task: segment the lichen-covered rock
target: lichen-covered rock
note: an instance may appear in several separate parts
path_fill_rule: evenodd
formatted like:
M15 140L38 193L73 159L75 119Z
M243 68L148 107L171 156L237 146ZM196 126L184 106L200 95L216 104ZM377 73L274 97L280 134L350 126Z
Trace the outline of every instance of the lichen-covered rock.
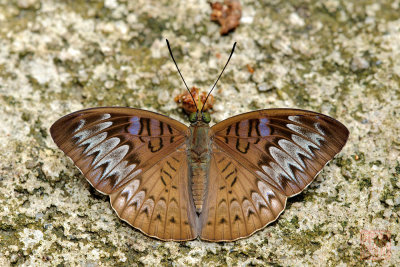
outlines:
M210 21L210 5L205 1L192 1L190 5L181 1L82 1L28 0L8 1L2 0L0 7L0 265L44 266L185 265L333 265L400 265L400 199L400 7L398 1L390 0L360 4L356 1L306 1L297 5L292 1L242 1L242 19L239 28L228 36L220 37L218 25ZM182 121L187 118L177 109L174 98L184 87L168 54L164 38L169 39L188 85L208 90L227 59L234 40L238 42L236 51L214 94L215 99L213 122L251 110L274 107L293 107L318 111L337 118L351 130L350 138L344 149L320 174L306 191L288 201L287 209L274 224L248 238L232 243L218 244L196 241L180 243L155 241L136 231L117 217L111 208L107 198L93 190L72 163L53 143L48 130L54 121L65 114L84 108L100 106L130 106L156 111ZM367 251L370 244L385 247L391 242L391 254L385 253L379 261L372 261L374 255ZM362 230L372 233L378 230L390 232L368 244L361 236Z

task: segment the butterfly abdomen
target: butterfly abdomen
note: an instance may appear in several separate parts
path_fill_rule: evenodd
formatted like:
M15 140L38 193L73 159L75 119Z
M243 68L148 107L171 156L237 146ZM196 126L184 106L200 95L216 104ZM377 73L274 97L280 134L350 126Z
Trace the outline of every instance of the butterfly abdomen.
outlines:
M209 133L210 127L206 124L199 122L198 121L198 125L190 126L191 135L188 141L188 159L190 172L191 182L191 187L192 195L197 214L201 213L205 197L208 180L209 167L210 163L211 147L211 141L209 137Z

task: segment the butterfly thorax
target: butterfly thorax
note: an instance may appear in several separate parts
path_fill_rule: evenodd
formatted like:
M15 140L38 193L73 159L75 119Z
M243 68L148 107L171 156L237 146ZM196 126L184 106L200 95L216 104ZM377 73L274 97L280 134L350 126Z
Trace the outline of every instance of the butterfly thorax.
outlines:
M211 139L209 138L209 134L210 128L208 124L201 121L196 122L191 124L190 129L191 134L188 140L188 159L189 167L191 174L191 189L195 207L198 214L200 214L202 210L203 204L205 197L208 180L208 174L210 161L211 149Z

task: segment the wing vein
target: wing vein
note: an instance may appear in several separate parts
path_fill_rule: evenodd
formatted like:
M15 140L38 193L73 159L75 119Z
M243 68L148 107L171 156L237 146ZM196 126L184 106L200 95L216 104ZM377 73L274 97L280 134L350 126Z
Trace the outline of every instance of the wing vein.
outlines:
M252 205L257 214L258 218L260 222L260 225L262 225L262 223L260 215L252 200L251 196L250 194L249 201ZM241 180L242 179L239 179L239 183L241 186L242 187L242 192L246 192L244 191L243 190L245 190L245 188ZM240 169L239 167L239 172L242 172L243 173L243 177L246 177L244 173L240 170ZM253 221L254 227L255 225Z

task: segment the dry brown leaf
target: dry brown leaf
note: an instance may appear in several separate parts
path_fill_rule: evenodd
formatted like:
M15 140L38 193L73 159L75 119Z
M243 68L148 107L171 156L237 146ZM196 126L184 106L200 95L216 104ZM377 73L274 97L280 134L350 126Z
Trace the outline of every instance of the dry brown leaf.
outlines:
M235 29L239 26L242 13L242 8L240 2L237 0L225 0L224 3L218 2L210 3L212 10L211 16L211 20L217 22L221 25L220 34L223 35L227 34Z
M191 93L196 101L197 102L197 107L200 111L201 110L203 105L205 105L203 111L208 111L206 110L212 109L214 103L214 99L212 95L209 96L206 104L205 102L207 94L206 92L200 92L199 88L193 87L191 89ZM174 100L178 105L180 107L188 114L195 112L196 112L196 104L194 103L192 98L189 92L184 92L186 93L180 94L174 98Z

